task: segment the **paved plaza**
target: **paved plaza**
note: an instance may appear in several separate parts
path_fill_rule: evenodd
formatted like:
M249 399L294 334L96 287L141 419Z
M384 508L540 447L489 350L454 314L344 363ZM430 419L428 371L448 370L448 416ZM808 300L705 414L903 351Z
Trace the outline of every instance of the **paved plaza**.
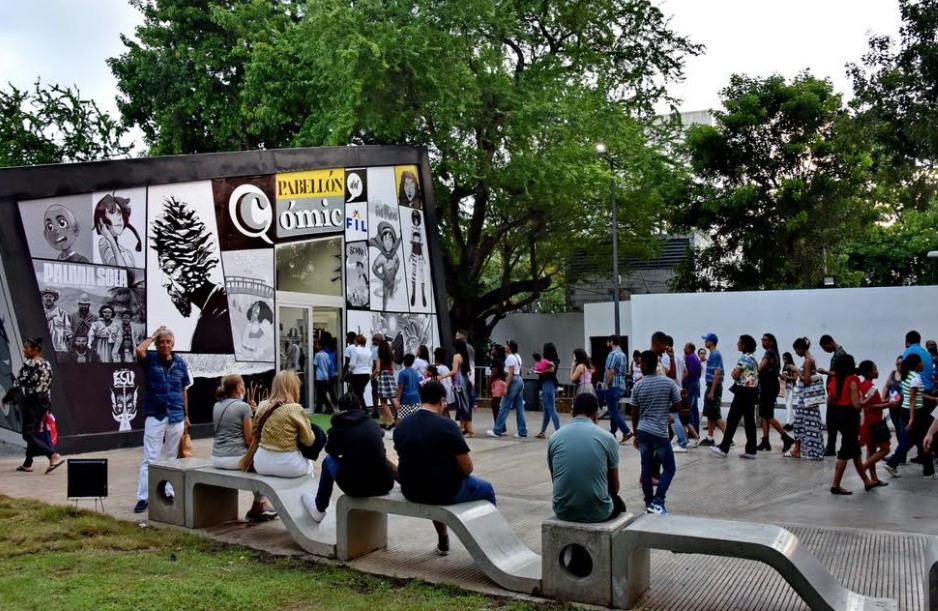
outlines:
M672 514L776 524L789 528L844 585L864 595L897 598L901 611L923 610L924 535L938 536L938 480L923 480L919 464L903 467L901 479L880 474L891 485L866 493L855 472L848 470L843 485L855 494L837 497L829 493L834 463L832 458L820 463L781 458L781 452L761 453L756 461L738 460L744 436L740 429L729 459L714 458L707 447L676 455L678 471L666 502ZM764 565L750 561L653 551L651 586L636 608L656 611L799 610L808 608L778 574ZM469 440L476 474L495 483L501 511L527 545L540 552L540 521L550 516L550 477L546 465L547 442L539 439L487 438L483 432L492 425L488 410L476 411L476 438ZM511 596L486 578L455 539L450 556L438 557L434 552L436 538L432 526L425 521L393 516L389 517L389 547L351 562L352 567L371 573L452 583L471 590ZM52 503L66 504L66 468L43 476L41 468L31 474L14 471L23 458L19 448L0 448L0 493L11 496L35 498ZM109 458L109 494L104 510L118 519L140 522L145 514L132 514L141 449L135 448L83 455ZM279 554L305 555L278 521L257 525L239 521L206 530L207 536ZM621 446L620 469L623 496L630 511L644 510L639 485L639 452L630 446ZM195 456L209 457L212 440L195 440ZM533 436L539 429L541 413L528 413L528 429ZM335 530L334 513L331 508L321 528ZM241 492L242 514L250 504L250 494ZM92 508L94 502L82 501L81 506ZM780 443L773 431L773 445Z

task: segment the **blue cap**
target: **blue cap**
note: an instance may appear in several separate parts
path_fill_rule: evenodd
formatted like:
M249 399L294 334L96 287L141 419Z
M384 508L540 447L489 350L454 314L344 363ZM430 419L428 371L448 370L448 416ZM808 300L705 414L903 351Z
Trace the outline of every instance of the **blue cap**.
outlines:
M718 337L715 333L711 332L707 334L702 336L703 341L709 341L714 343L718 343Z

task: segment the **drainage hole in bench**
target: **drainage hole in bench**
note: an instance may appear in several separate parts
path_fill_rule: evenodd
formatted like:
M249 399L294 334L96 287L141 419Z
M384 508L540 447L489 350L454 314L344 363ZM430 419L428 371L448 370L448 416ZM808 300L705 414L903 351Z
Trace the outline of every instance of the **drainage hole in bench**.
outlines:
M157 485L157 495L160 501L167 505L172 505L175 500L174 488L170 482L166 480L161 480Z
M563 568L573 576L577 578L584 578L589 576L593 569L593 562L590 553L582 546L578 544L570 544L563 548L560 553L560 563Z

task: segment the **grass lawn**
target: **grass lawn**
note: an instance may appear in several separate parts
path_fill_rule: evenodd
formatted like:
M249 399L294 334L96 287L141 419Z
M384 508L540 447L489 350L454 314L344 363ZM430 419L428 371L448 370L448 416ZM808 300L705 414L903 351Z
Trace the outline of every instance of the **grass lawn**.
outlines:
M410 610L414 609L463 611L471 609L560 611L574 608L558 604L538 604L494 598L424 582L377 577L346 568L299 559L276 557L243 547L224 544L174 529L146 528L96 513L0 495L0 606L4 611L41 609L96 610L268 610L286 611L308 609Z
M319 413L310 415L310 421L315 424L322 428L324 431L328 432L331 427L331 421L332 415L326 414L317 414Z

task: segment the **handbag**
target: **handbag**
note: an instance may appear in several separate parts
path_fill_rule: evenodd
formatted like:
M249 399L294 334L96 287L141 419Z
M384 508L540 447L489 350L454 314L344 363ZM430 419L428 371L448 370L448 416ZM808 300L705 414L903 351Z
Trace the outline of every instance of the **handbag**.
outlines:
M891 435L887 422L884 420L870 424L869 427L870 434L873 441L878 443L882 443L890 441Z
M279 401L264 413L258 423L257 432L252 441L252 443L245 454L241 459L239 466L242 471L250 472L254 472L253 460L259 445L263 426L275 410L285 403Z
M194 456L192 440L188 429L185 429L180 439L177 455L177 458L190 458Z
M320 454L326 444L327 435L323 429L314 423L310 423L313 434L314 440L312 445L306 445L297 440L297 447L301 454L306 458L314 461L318 460Z
M826 392L824 386L822 377L818 374L813 374L811 378L810 384L804 386L802 393L802 400L805 408L818 408L826 403Z

